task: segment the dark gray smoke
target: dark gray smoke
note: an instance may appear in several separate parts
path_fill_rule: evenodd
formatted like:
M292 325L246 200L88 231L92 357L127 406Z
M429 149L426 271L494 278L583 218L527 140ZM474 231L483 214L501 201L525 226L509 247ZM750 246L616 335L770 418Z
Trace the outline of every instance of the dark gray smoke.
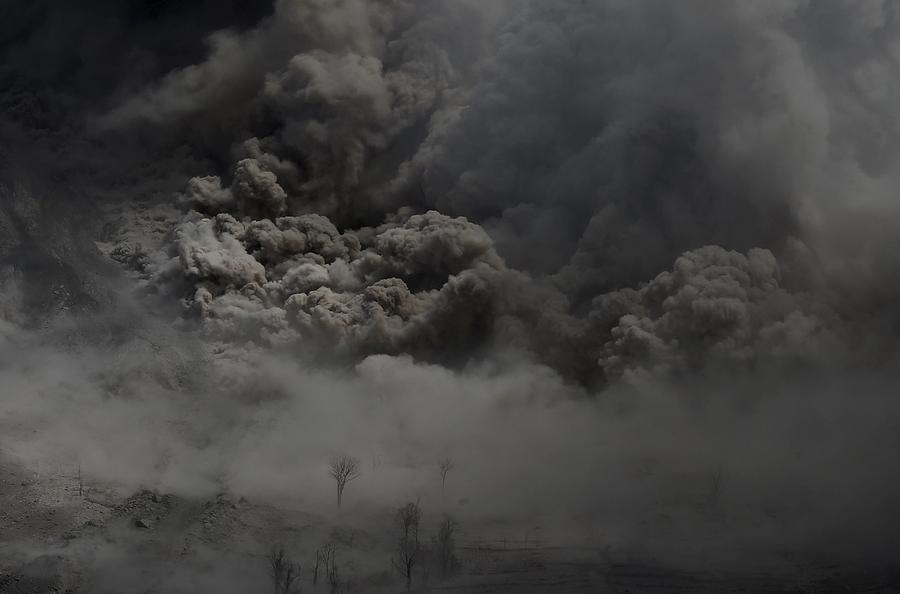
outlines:
M322 339L352 352L435 354L435 345L513 344L556 366L568 358L579 381L618 374L627 367L702 367L709 354L747 363L785 357L835 362L859 341L886 345L870 336L872 315L896 317L885 305L897 291L890 274L898 215L892 193L897 129L891 106L896 65L892 56L895 10L891 4L778 2L751 6L699 1L690 8L635 2L537 2L509 4L350 1L338 3L277 2L272 15L248 30L215 32L206 59L167 72L90 121L102 130L151 128L221 141L212 151L232 158L188 181L182 204L197 211L182 222L171 243L190 290L183 289L189 306L225 330ZM521 345L515 323L552 327L554 335ZM680 258L673 281L646 282ZM178 276L165 264L148 275L168 281ZM390 306L376 299L390 286ZM808 339L829 343L807 350Z
M859 514L866 504L888 518L897 480L857 470L868 459L889 462L900 327L900 199L900 8L889 0L523 0L277 0L273 2L47 0L0 5L0 354L0 380L18 390L4 414L54 428L63 409L78 422L51 441L28 440L14 452L26 460L84 446L96 470L130 486L148 472L158 485L193 493L219 488L283 496L301 481L280 475L284 447L315 468L301 478L312 481L333 446L320 427L350 420L336 435L360 448L462 453L487 499L494 469L477 461L483 448L507 462L523 451L542 468L538 475L583 494L567 502L588 509L592 497L610 507L641 496L627 470L645 463L688 474L731 463L745 504L757 475L765 498L807 502L835 488L842 472L869 493L843 524L831 515L851 498L847 490L816 505L789 538L808 543L817 520L827 516L830 540L851 524L872 537L866 555L882 547L884 532ZM99 437L92 410L120 420L138 412L156 422L173 447L163 448L130 419L119 432ZM617 490L564 474L553 462L575 449L574 464L594 465L621 478ZM531 480L526 463L516 460L496 481L524 492ZM215 412L176 431L165 424L193 407ZM146 441L119 452L113 442L133 433ZM531 513L553 496L541 491L522 506ZM810 443L827 443L835 473ZM369 391L392 404L373 414ZM45 359L54 371L40 380L33 371Z

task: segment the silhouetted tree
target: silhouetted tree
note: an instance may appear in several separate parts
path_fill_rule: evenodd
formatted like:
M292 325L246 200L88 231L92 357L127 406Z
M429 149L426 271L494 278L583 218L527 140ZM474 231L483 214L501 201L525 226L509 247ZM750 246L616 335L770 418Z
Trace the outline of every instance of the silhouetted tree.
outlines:
M441 477L442 485L442 493L444 492L447 474L453 469L455 465L452 459L448 458L444 458L439 464L439 468Z
M359 459L344 455L332 459L330 466L330 475L336 480L337 492L337 505L340 510L343 492L347 483L359 476Z
M317 584L320 568L325 572L325 575L330 577L333 574L332 569L334 565L336 548L334 544L329 542L318 548L316 552L316 562L314 567L313 580L313 585Z
M332 553L331 562L327 572L327 576L330 587L330 591L334 594L337 593L341 584L339 580L338 567L336 561L335 549Z
M394 566L399 573L405 577L407 592L411 589L413 571L419 560L421 549L419 542L419 529L422 513L418 500L415 504L411 502L398 509L396 519L400 531L400 535L397 546L397 556L393 561Z
M282 547L274 548L269 558L270 572L274 585L274 590L275 594L291 594L294 592L293 587L294 583L300 578L301 566L290 561L287 557Z
M441 522L438 529L434 544L436 559L440 567L442 577L445 578L452 574L458 563L455 553L455 536L457 525L455 521L449 516L445 516Z

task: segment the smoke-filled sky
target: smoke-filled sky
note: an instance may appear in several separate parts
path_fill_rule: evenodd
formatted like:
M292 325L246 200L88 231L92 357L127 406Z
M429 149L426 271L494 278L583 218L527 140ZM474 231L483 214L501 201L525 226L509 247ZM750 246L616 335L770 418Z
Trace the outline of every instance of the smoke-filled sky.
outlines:
M627 471L643 459L677 474L732 468L735 498L742 501L792 500L807 511L796 538L817 525L845 550L876 554L897 519L898 387L900 303L900 7L890 0L284 0L249 2L213 0L37 0L0 3L0 382L4 449L27 460L73 452L102 479L199 493L222 488L280 496L321 474L329 453L349 449L437 459L449 452L469 465L471 485L488 500L512 485L543 483L523 510L565 499L573 509L609 509L642 500Z

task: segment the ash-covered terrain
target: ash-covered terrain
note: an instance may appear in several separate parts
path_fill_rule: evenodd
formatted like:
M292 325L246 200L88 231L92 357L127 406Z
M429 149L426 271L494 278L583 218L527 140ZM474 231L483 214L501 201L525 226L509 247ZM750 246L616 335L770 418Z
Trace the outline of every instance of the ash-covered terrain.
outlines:
M900 588L895 539L900 525L900 347L900 199L900 9L891 0L683 0L267 0L9 1L0 11L0 592L273 592L897 592Z

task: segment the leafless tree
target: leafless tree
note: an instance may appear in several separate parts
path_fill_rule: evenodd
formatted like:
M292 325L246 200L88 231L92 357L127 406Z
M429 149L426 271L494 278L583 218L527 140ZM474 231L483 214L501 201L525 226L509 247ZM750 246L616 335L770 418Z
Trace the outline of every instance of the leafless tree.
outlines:
M336 480L337 492L337 505L340 510L343 492L347 483L359 476L359 460L350 456L344 455L332 459L330 466L330 475Z
M441 477L442 485L442 493L444 492L447 474L453 469L455 465L453 460L450 458L445 458L439 462L439 468Z
M320 568L324 571L326 576L331 576L334 564L336 548L335 544L329 542L318 548L316 552L316 561L313 573L313 585L317 584Z
M270 572L274 585L274 590L275 594L294 594L293 585L299 580L300 576L301 566L292 562L286 555L282 547L274 548L269 558Z
M419 501L414 502L410 502L398 509L397 516L397 522L401 529L402 538L408 538L412 536L418 537L418 530L421 520L422 513Z
M400 536L397 547L397 556L393 561L394 567L405 577L407 591L411 590L413 571L419 560L421 549L419 542L419 529L422 513L418 500L416 503L411 502L399 508L396 516L398 525L400 529Z
M341 584L339 579L338 568L334 554L333 553L330 566L327 572L327 577L332 594L336 594L338 591Z
M455 553L455 536L457 525L455 521L449 516L445 516L439 525L438 532L435 538L435 550L437 557L437 561L440 566L442 577L446 578L454 571L458 563Z

